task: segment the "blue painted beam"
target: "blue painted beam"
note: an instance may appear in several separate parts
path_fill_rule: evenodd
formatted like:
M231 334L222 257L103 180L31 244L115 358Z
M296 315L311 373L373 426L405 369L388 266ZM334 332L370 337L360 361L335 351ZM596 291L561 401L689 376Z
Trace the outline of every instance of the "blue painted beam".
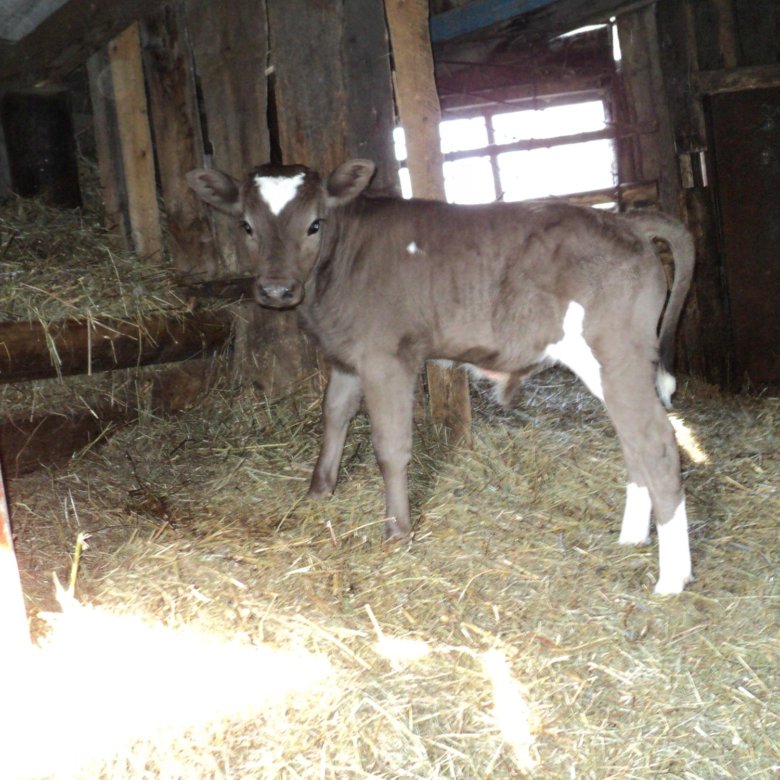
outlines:
M430 22L431 40L435 43L452 39L542 8L551 4L557 0L475 0L463 6L431 17Z

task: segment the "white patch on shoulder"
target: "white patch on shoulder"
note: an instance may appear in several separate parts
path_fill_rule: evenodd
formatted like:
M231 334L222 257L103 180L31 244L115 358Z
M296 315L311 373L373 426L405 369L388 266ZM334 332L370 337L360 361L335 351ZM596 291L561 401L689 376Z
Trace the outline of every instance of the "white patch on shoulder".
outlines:
M578 375L592 393L603 402L603 392L600 366L583 336L583 326L585 311L583 306L575 301L571 301L568 307L562 323L564 334L560 341L547 347L543 355L565 365Z
M649 543L651 512L651 501L648 488L632 482L627 484L626 493L626 501L619 540L619 544L628 545L637 545Z
M423 253L423 250L415 243L417 242L412 241L407 245L406 250L408 254L414 254Z
M685 584L692 579L692 570L689 544L687 516L684 498L678 506L672 518L665 523L657 525L659 549L659 578L655 588L655 593L659 595L668 595L681 593Z
M255 180L260 196L274 215L278 216L281 212L296 196L305 176L304 172L291 177L270 177L256 176Z

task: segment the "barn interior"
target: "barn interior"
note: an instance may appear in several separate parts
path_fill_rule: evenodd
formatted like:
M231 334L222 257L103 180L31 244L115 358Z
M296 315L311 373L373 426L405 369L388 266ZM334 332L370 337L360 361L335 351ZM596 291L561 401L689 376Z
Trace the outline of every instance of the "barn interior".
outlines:
M0 651L9 659L0 682L0 777L650 778L776 777L780 769L778 586L780 299L780 3L774 0L161 0L0 0L0 466ZM293 313L264 310L251 301L250 268L231 220L206 208L186 186L186 171L211 165L237 176L261 162L304 163L325 174L352 156L377 162L376 190L469 203L554 196L597 208L661 210L684 221L696 240L696 274L678 334L674 424L682 454L696 579L679 598L654 597L655 549L617 547L625 480L619 444L600 404L565 369L549 369L528 380L513 410L500 409L464 371L433 366L421 377L410 478L415 532L411 545L382 545L381 485L364 412L354 420L336 495L323 503L303 499L320 438L320 397L327 368ZM674 262L658 247L670 280Z

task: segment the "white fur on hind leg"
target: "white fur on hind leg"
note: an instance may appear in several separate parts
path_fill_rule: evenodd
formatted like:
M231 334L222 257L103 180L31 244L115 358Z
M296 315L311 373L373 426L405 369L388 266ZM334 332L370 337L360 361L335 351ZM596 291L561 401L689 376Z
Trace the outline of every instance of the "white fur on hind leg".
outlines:
M628 545L648 544L650 537L651 502L648 488L631 482L626 487L626 501L619 540L619 544Z
M680 593L683 589L685 584L691 580L692 573L688 531L688 525L684 498L670 520L663 524L657 524L659 549L659 578L655 588L655 593L661 595L668 595Z

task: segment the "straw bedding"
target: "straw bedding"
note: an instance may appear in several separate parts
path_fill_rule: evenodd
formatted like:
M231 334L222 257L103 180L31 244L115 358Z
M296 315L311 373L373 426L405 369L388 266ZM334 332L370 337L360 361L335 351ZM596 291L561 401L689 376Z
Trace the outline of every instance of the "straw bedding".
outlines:
M185 778L774 778L780 770L778 590L778 433L780 398L723 397L704 385L683 381L675 411L699 441L683 459L697 580L679 598L654 597L658 549L617 546L625 478L617 440L598 403L566 372L549 370L529 381L512 412L498 410L477 386L473 448L450 449L423 413L417 416L410 482L416 529L411 545L382 544L382 487L371 449L368 419L361 413L352 424L336 496L318 503L303 499L319 442L319 400L304 389L271 403L253 388L218 385L196 406L175 417L154 416L148 371L16 385L2 390L6 414L92 403L94 398L132 396L137 419L62 467L21 477L10 482L16 545L33 630L42 645L29 669L14 668L5 683L18 691L0 707L0 733L6 735L0 777ZM33 298L34 317L69 317L68 309L48 310L54 295ZM48 289L74 303L72 272ZM75 597L55 598L54 575L75 582ZM8 234L1 234L2 274L12 274ZM79 300L82 311L111 296L96 291ZM29 314L5 300L3 312L27 318ZM50 249L42 250L47 273L57 271ZM148 291L143 278L122 288ZM122 300L120 317L135 304Z
M78 574L76 596L95 609L141 616L174 630L195 629L258 648L297 649L328 661L330 672L304 689L287 689L282 703L251 677L232 686L258 686L242 714L212 710L217 721L136 739L71 776L138 777L395 777L771 778L780 766L777 597L778 399L725 398L694 382L683 386L676 405L709 461L684 460L697 580L678 599L655 598L656 546L637 549L616 546L624 489L620 448L599 406L565 373L550 370L530 381L516 411L503 414L476 392L475 444L471 450L449 450L424 417L417 422L410 488L418 522L411 546L381 544L382 497L365 415L353 423L337 494L323 503L303 500L318 441L318 400L304 393L270 403L250 389L218 388L197 407L172 420L141 413L137 423L59 471L30 475L12 483L18 551L30 613L53 609L51 571L66 580L76 535L89 534ZM208 690L228 670L208 667L192 677L191 686ZM157 658L152 677L167 676L185 659ZM118 657L114 673L121 680L145 659ZM101 680L101 706L111 707L114 681ZM149 710L155 711L157 683L149 682Z

